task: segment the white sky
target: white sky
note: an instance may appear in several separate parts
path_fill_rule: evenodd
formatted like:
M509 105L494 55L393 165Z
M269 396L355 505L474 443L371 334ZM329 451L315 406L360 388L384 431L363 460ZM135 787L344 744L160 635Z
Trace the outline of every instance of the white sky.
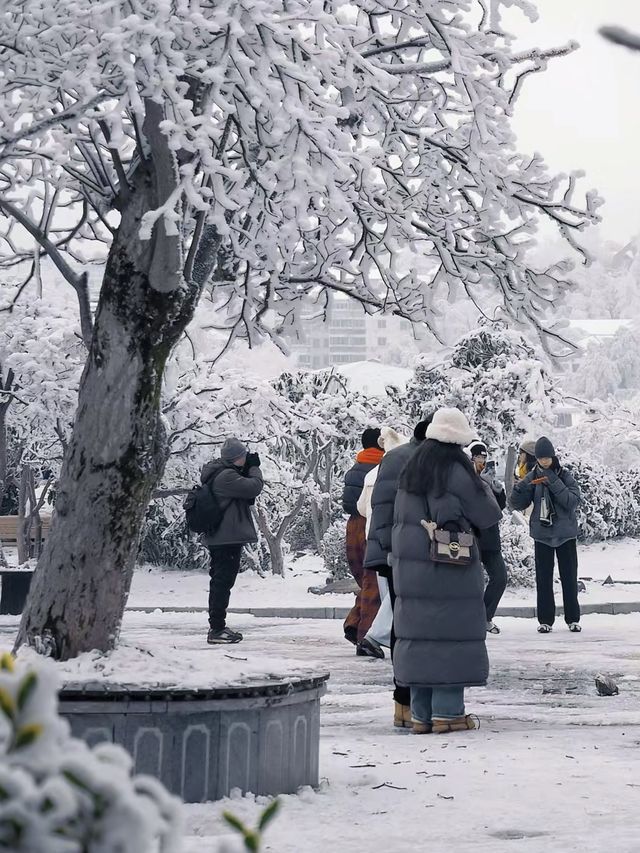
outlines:
M607 202L601 209L603 237L622 242L640 231L640 52L634 53L605 41L596 32L603 24L619 24L640 34L640 0L536 0L540 19L533 25L519 12L511 12L504 17L506 28L519 36L518 50L535 46L544 48L576 40L582 47L570 56L551 61L546 72L530 76L526 81L517 107L513 126L519 138L519 148L526 152L540 151L553 171L585 170L585 188L596 187Z

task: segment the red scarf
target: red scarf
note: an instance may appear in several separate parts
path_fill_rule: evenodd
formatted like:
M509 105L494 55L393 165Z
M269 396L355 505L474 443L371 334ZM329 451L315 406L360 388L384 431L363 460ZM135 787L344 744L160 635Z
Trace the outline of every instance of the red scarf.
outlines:
M378 465L383 457L384 453L382 449L372 447L361 450L357 455L356 461L363 464Z

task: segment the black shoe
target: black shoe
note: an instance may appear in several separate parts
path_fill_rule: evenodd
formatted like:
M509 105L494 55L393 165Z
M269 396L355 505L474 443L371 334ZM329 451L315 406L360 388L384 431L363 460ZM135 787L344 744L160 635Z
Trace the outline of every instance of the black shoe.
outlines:
M540 623L542 624L539 624L537 629L538 633L545 634L551 633L553 627L549 625L544 623Z
M243 636L240 632L234 631L228 627L224 627L223 629L217 630L210 629L207 638L207 643L212 645L219 644L234 644L242 641Z
M366 637L356 646L356 656L366 656L384 660L385 654L381 646L373 639Z
M578 633L582 631L582 628L580 624L576 622L571 622L573 623L568 623L568 627L569 631L574 633Z
M357 629L352 627L347 627L349 628L344 629L344 636L346 640L354 645L357 645Z

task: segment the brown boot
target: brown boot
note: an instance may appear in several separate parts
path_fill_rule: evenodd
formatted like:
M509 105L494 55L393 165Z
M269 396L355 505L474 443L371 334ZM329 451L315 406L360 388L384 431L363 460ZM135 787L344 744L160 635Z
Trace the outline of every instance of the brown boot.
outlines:
M459 731L476 729L476 724L471 714L463 716L449 719L433 717L433 733L445 733Z
M431 723L425 723L413 720L412 723L412 729L413 733L419 735L432 733L433 727Z
M395 701L394 706L394 727L403 728L412 728L411 711L410 706L405 706Z

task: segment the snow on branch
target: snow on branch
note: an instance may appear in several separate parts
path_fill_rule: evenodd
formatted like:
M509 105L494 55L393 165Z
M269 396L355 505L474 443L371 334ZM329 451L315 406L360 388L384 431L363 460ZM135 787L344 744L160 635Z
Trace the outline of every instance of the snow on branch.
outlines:
M614 43L628 48L635 51L640 51L640 35L631 32L621 27L615 26L606 26L599 29L599 33L606 39Z
M25 230L41 251L69 262L87 256L102 241L108 248L118 221L136 229L143 246L135 261L147 264L152 288L166 293L184 285L196 295L206 288L216 325L251 344L290 331L336 291L360 302L366 312L386 311L422 324L438 335L437 301L460 294L479 303L497 292L512 318L540 317L541 305L526 256L542 218L570 237L568 253L580 248L575 236L599 219L597 194L580 192L573 178L550 173L541 156L520 153L508 120L524 78L575 49L575 45L515 52L501 29L500 6L515 6L531 17L535 13L529 0L406 0L400 5L373 0L365 4L300 0L211 4L62 0L51 7L9 0L4 11L0 107L6 144L0 162L0 193L10 225L0 233L0 268L35 256L25 251ZM548 282L550 302L562 294L568 283L559 278ZM47 207L47 243L26 222L38 224ZM136 213L136 198L148 191L153 203Z

